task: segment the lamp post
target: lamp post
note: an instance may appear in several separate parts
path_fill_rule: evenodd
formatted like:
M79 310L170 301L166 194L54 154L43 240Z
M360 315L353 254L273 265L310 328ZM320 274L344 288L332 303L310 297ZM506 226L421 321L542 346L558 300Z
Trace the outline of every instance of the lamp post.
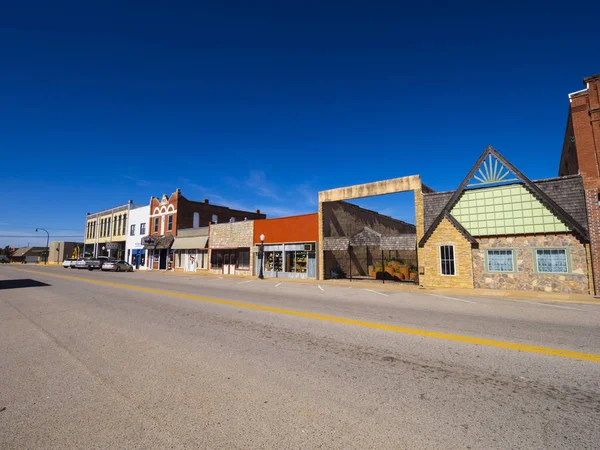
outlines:
M260 238L261 242L260 257L260 263L259 274L258 278L260 279L264 279L263 269L264 265L264 243L265 235L261 233Z
M46 230L42 228L36 228L35 232L36 231L37 232L40 230L46 232L47 236L46 250L45 255L45 265L47 265L48 255L49 257L49 232Z

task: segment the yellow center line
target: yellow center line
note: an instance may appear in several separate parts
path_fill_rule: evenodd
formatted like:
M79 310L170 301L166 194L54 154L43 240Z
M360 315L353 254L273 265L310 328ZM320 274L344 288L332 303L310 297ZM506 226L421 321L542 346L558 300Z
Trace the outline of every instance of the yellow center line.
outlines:
M481 338L412 328L386 324L306 312L236 301L219 299L137 286L78 277L54 274L39 271L22 269L13 269L23 272L33 273L51 277L66 279L119 288L168 296L188 299L217 304L304 318L386 331L404 334L472 344L547 355L565 358L590 361L600 363L600 354L586 353L554 348Z

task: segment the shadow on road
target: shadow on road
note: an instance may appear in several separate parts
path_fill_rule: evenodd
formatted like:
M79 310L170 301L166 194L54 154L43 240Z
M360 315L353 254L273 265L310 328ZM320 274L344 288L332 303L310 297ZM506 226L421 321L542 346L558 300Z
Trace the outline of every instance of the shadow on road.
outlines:
M36 280L30 279L16 279L14 280L0 280L0 290L9 289L13 289L35 287L40 287L49 286L51 285Z

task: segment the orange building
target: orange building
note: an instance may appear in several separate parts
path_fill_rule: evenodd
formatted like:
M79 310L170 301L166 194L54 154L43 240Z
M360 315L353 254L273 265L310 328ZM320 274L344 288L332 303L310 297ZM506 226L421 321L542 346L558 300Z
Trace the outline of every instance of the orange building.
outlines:
M253 237L254 247L254 275L258 275L262 264L264 277L293 278L316 278L317 271L318 213L261 220L255 220ZM261 244L264 245L264 254L261 259Z

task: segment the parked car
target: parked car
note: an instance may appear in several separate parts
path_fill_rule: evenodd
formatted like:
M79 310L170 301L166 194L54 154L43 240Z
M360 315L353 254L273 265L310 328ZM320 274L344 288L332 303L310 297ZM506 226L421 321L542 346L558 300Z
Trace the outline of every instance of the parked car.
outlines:
M75 263L71 266L77 269L86 269L87 267L87 258L80 258L75 261Z
M63 262L63 267L68 268L72 267L76 262L77 260L73 258L66 258Z
M95 258L88 259L86 263L86 268L91 271L96 269L100 270L102 268L102 264L105 262L110 261L116 261L116 259L107 257L108 256L99 256Z
M133 266L123 260L110 260L103 263L101 267L101 271L114 271L119 272L123 271L128 272L133 272L134 269Z

